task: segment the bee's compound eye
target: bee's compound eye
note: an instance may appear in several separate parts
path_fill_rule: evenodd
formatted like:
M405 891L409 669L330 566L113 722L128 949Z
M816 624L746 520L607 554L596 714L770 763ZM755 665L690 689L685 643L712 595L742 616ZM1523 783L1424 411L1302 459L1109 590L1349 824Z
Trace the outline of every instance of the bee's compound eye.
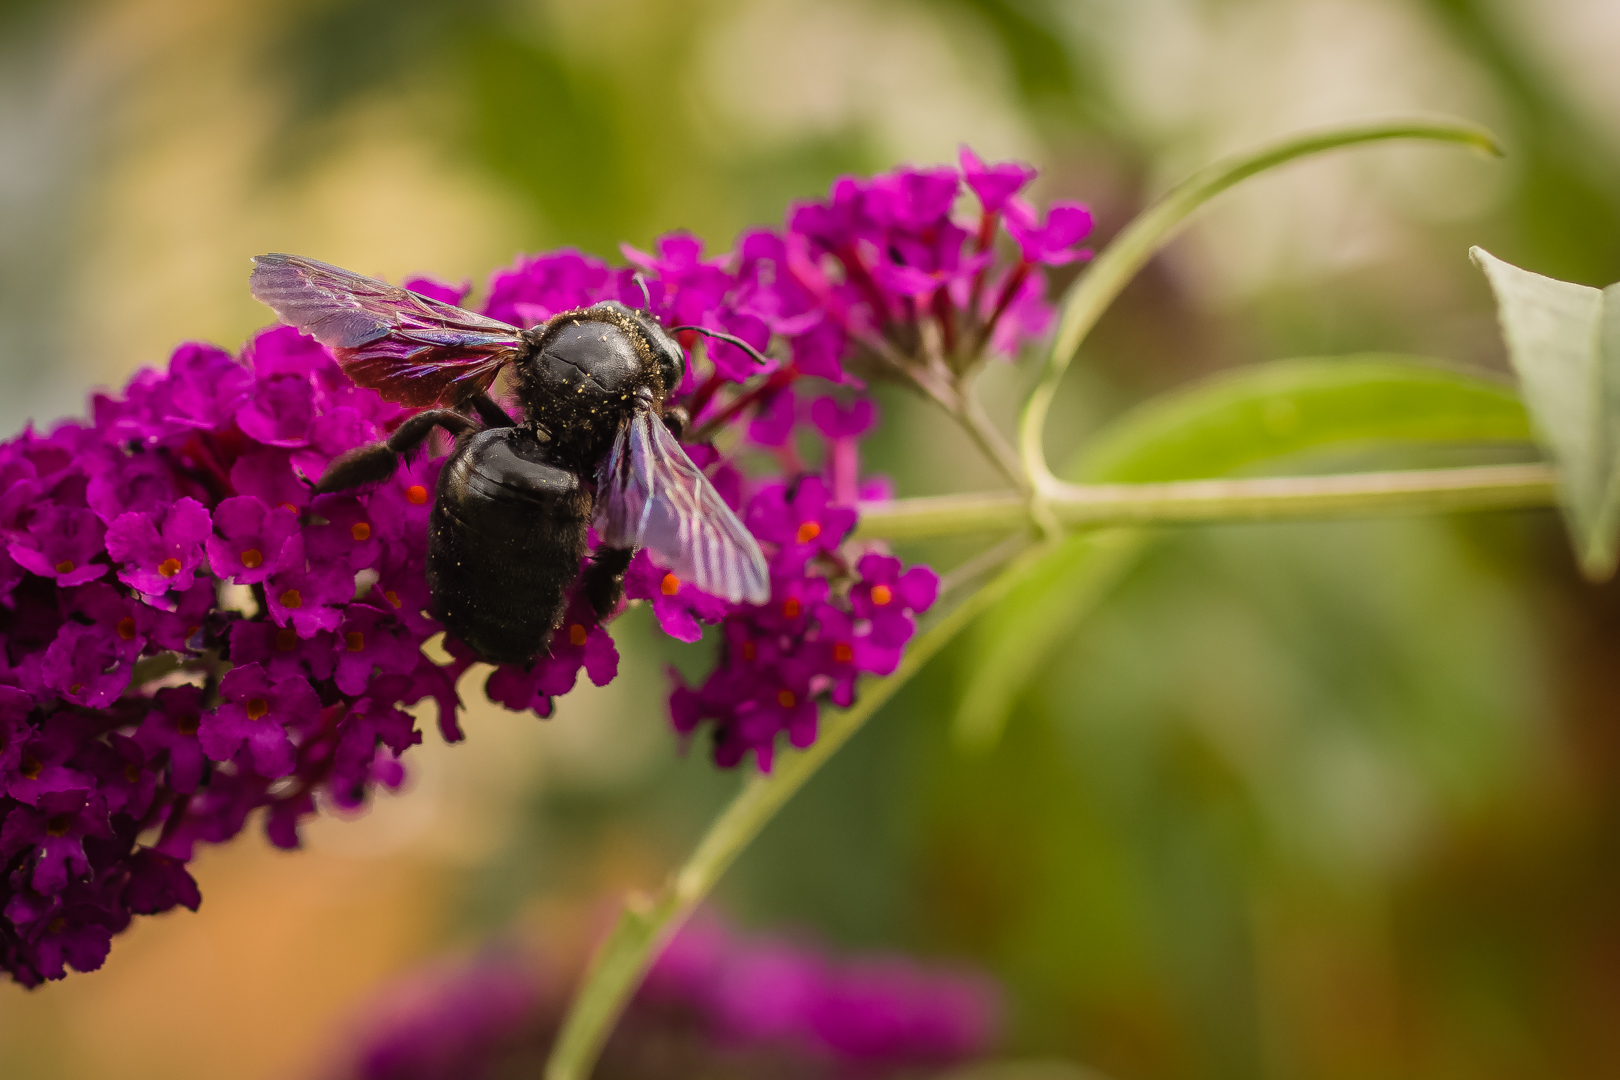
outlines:
M673 393L680 387L685 371L685 360L678 344L661 331L659 337L663 340L654 342L656 360L660 376L667 393Z
M631 311L630 316L635 320L651 352L653 361L666 394L676 392L686 371L685 356L679 344L650 314Z

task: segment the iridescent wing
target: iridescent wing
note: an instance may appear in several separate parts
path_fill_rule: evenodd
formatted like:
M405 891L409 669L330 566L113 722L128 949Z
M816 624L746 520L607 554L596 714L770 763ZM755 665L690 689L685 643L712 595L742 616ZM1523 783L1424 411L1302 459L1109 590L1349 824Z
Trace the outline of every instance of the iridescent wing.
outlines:
M323 262L282 253L256 256L249 284L254 297L273 309L284 322L301 329L331 349L346 373L360 386L376 390L385 398L411 407L454 406L491 385L500 367L514 358L522 342L518 328Z
M769 571L757 542L659 419L640 411L624 424L611 450L599 468L595 526L604 543L614 547L648 547L677 578L731 602L766 603L770 595Z

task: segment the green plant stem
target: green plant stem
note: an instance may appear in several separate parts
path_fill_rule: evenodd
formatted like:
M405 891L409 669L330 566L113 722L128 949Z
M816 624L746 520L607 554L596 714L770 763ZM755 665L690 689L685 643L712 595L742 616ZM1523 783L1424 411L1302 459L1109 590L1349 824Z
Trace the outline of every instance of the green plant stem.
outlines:
M1034 494L1034 485L1027 475L1017 452L990 420L971 391L971 373L953 373L943 361L926 365L913 363L880 337L869 335L859 338L866 349L885 364L890 372L933 402L960 426L990 463L1026 498Z
M974 441L984 455L1014 486L1023 498L1027 499L1033 492L1032 482L1026 473L1017 453L991 421L978 400L965 385L958 385L958 408L949 411Z
M780 809L838 749L842 747L882 705L963 628L1010 589L1034 561L1032 552L1023 556L913 641L894 674L862 683L856 705L824 713L817 740L809 749L779 754L770 775L757 774L746 780L738 794L711 826L688 860L656 895L632 894L613 930L598 949L577 992L546 1067L545 1080L586 1080L613 1026L660 949L741 853Z
M1557 473L1544 463L1296 477L1197 480L1156 483L1076 485L1054 480L1047 489L1047 508L1066 527L1238 520L1278 520L1551 506L1556 505ZM861 504L855 538L911 539L972 532L1016 530L1030 525L1029 504L1010 492L930 497Z
M1138 216L1109 244L1073 286L1063 304L1058 328L1038 381L1024 407L1019 426L1019 447L1024 467L1042 496L1055 481L1046 464L1042 442L1045 421L1055 391L1075 353L1098 319L1140 269L1174 236L1192 212L1222 191L1258 173L1305 156L1361 143L1397 139L1425 139L1469 145L1499 156L1503 153L1491 132L1477 126L1449 121L1405 119L1335 128L1296 136L1254 152L1225 159L1197 172L1170 191L1160 202Z

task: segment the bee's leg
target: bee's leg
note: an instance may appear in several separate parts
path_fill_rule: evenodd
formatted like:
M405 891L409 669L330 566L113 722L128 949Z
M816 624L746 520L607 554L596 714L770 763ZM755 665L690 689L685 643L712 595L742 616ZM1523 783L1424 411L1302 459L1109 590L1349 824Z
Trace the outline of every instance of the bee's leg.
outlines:
M584 573L584 587L588 598L599 619L604 619L617 609L623 597L624 587L624 576L634 551L626 548L600 547L587 563Z
M487 392L481 392L467 400L477 413L485 428L513 427L517 424L510 416Z
M441 427L455 436L475 430L476 426L470 419L454 411L437 409L422 412L406 420L387 440L350 450L332 461L323 473L315 488L317 493L330 493L382 482L390 478L396 470L399 456L413 454L426 442L434 427Z
M678 441L683 437L685 431L690 424L690 413L682 406L672 406L663 413L662 418L664 423Z

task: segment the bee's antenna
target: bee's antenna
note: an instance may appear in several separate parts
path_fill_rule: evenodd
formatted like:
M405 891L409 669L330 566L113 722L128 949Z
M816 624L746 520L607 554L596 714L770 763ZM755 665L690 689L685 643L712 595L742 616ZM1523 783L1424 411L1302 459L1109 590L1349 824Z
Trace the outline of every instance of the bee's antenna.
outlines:
M769 363L768 359L746 342L736 336L698 326L687 325L666 328L669 333L689 330L730 343L746 352L755 362L763 365Z
M650 316L651 312L651 303L649 290L643 275L640 271L636 271L632 279L641 292L644 300L644 309Z

